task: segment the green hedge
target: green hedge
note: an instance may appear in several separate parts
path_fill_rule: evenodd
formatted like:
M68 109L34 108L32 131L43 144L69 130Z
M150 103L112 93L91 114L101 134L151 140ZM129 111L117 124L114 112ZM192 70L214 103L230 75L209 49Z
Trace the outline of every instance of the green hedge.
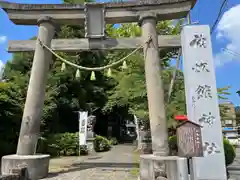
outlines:
M94 139L94 143L95 151L98 152L102 152L109 151L111 148L111 143L107 138L100 136L96 136L95 141Z
M75 156L79 155L79 134L78 132L76 133L63 133L51 135L45 138L41 138L38 144L38 152L43 153L47 153L51 155L52 156ZM111 143L107 138L100 136L96 136L94 143L95 150L98 152L109 151L111 148ZM87 155L88 151L87 146L81 146L80 149L80 155Z
M74 156L79 155L79 137L78 133L60 133L62 134L58 134L50 135L44 139L41 139L40 143L39 141L39 146L38 151L46 153L48 153L53 156ZM81 154L86 154L86 147L81 147Z
M116 146L114 145L118 145L118 142L116 138L114 137L109 137L108 139L111 145Z
M223 140L224 146L225 156L225 160L226 166L227 166L233 163L234 159L235 159L236 155L235 149L233 145L231 145L227 139L225 139ZM177 151L177 138L176 136L172 136L170 137L169 138L169 144L170 152L171 154L175 154Z
M235 147L232 145L231 144L225 137L223 141L224 143L225 159L226 166L227 166L233 163L234 159L235 159L236 155Z

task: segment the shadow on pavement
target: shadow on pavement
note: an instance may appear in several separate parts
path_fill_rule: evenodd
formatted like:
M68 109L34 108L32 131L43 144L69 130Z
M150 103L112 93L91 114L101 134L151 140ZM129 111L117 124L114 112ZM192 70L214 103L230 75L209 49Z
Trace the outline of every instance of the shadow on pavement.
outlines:
M131 171L132 168L139 168L139 164L137 163L124 163L100 162L83 162L81 163L76 163L70 166L68 170L66 170L54 173L49 173L48 178L51 177L55 177L61 174L73 172L78 171L95 168L101 168L102 171ZM121 169L113 169L115 168L123 168Z
M138 168L139 166L139 164L137 163L120 163L104 162L85 162L81 163L76 163L71 166L78 167L80 168L80 170L86 169L99 167L104 168L104 167L109 168Z

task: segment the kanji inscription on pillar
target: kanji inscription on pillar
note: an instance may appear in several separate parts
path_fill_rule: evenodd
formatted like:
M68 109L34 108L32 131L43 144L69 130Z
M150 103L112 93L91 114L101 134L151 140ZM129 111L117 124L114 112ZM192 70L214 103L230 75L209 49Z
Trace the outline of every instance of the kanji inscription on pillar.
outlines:
M211 90L211 86L205 84L203 85L198 85L195 91L197 95L197 99L206 98L206 99L211 98L212 98Z
M199 123L204 126L206 124L210 126L213 125L214 121L215 123L215 116L211 114L213 113L209 112L207 113L203 113L199 119Z
M192 70L193 70L198 73L203 72L210 72L208 68L208 64L206 62L200 61L201 62L196 62L192 68Z
M220 153L220 151L218 147L215 143L211 142L212 143L208 142L204 142L203 148L204 156L212 155L212 154L216 153Z
M209 26L203 25L192 25L183 27L181 37L183 60L184 77L187 112L188 118L194 122L202 126L201 131L202 135L201 135L203 146L204 157L193 157L193 165L194 179L211 179L226 180L226 172L222 132L219 110L216 84L215 71L213 60L210 30Z
M205 34L194 34L193 38L190 42L190 46L196 48L206 48L207 39L206 38L204 35Z

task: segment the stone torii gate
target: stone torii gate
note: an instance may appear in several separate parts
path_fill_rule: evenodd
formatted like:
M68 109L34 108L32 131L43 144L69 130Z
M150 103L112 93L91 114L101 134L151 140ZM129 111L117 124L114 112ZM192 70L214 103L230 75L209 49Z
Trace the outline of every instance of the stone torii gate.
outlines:
M38 39L47 46L52 48L55 51L70 52L111 49L132 49L145 42L151 37L150 43L144 46L146 84L147 90L153 153L157 156L168 156L168 137L162 83L161 77L159 76L160 68L159 52L156 47L163 48L170 47L177 48L181 47L180 36L166 36L168 35L157 36L156 27L157 21L185 18L197 0L141 0L136 2L106 3L88 3L84 5L64 4L20 4L4 2L0 4L9 17L12 22L18 25L39 25ZM24 165L28 167L30 179L38 179L46 176L48 172L49 159L49 155L36 155L36 150L37 142L39 137L41 112L44 102L45 88L49 66L52 60L52 55L47 49L42 47L39 41L31 40L25 41L9 41L8 52L26 52L35 51L25 106L22 121L17 151L16 155L6 156L2 158L2 174L9 174L11 169ZM142 38L123 38L115 39L106 37L105 32L105 24L139 22L142 28ZM56 25L63 25L61 24L76 25L85 25L85 31L86 38L80 39L53 39L56 29Z
M39 25L39 30L38 39L46 45L56 51L65 51L65 52L102 49L132 49L145 42L151 37L152 41L149 45L145 45L144 49L146 60L145 66L148 97L153 147L153 151L161 155L168 155L167 142L167 130L162 85L162 81L159 75L160 70L159 63L158 49L153 47L180 47L180 36L157 36L156 27L157 20L165 20L182 18L186 16L197 0L163 0L149 1L143 0L135 2L107 3L88 3L84 5L60 4L17 4L4 2L0 3L12 22L19 25ZM51 61L51 54L47 49L43 48L39 42L29 40L27 41L10 41L8 51L11 52L18 52L35 51L30 79L25 106L17 151L17 155L34 155L39 134L40 116L44 100L44 96L47 73L49 69L49 64ZM139 22L142 28L142 38L129 38L113 39L105 37L105 24L109 23L113 24L118 23L127 23L129 22ZM60 24L85 25L86 34L86 39L53 39L57 25L62 25Z

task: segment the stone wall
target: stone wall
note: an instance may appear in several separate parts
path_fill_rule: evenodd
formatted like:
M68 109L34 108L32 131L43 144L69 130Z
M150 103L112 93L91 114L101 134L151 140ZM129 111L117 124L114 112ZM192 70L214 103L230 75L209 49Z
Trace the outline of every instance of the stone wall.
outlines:
M11 174L7 175L0 175L0 180L29 180L28 177L27 168L21 168L17 169L13 169L11 172Z

